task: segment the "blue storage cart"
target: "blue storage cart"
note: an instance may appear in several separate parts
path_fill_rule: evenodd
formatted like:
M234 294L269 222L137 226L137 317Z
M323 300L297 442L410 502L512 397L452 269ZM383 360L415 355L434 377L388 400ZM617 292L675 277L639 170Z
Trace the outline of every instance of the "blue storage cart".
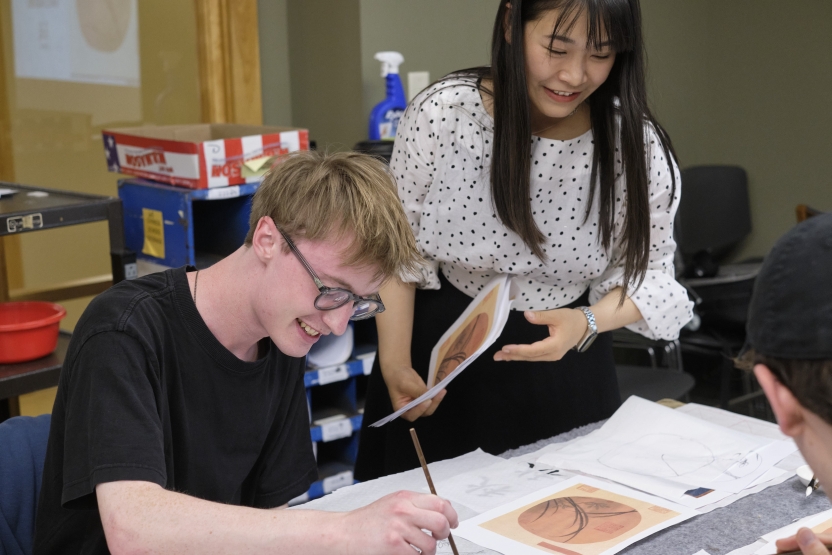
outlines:
M125 242L128 248L136 252L138 258L169 267L178 267L188 264L201 268L207 267L236 250L242 245L248 230L251 198L260 184L252 184L196 190L172 186L140 178L119 180L118 190L124 209Z

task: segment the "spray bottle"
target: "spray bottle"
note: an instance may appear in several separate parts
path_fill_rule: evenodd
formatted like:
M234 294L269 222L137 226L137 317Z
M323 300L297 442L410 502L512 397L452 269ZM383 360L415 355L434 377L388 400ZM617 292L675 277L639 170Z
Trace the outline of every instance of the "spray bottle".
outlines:
M405 60L399 52L387 51L374 54L374 58L382 63L381 75L386 81L386 98L376 105L371 112L369 123L369 140L391 140L395 139L398 122L405 109L407 104L402 84L399 75L399 65Z

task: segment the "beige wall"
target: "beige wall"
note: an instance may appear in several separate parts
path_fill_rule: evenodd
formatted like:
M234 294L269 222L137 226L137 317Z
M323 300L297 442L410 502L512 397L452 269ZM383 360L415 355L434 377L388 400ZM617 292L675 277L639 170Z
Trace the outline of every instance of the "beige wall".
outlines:
M748 171L754 230L736 254L736 258L764 255L776 238L794 224L794 205L804 203L832 211L832 180L829 166L832 159L832 62L832 1L815 0L642 0L649 66L648 83L653 110L672 136L682 167L700 164L738 164ZM292 124L309 127L319 142L348 147L365 137L368 112L385 95L374 52L385 49L399 50L406 58L401 70L406 88L406 72L428 70L433 80L456 68L487 63L492 21L498 0L276 0L276 4L287 2L291 72L280 79L290 79ZM264 114L279 113L287 95L267 94L264 75ZM261 17L276 10L263 8L268 0L261 0Z
M361 99L362 95L360 37L361 28L359 0L288 0L287 11L289 50L292 124L310 129L310 139L317 141L319 149L341 150L350 148L361 138L365 120L361 112Z
M262 99L263 105L263 121L265 125L291 126L292 118L289 49L287 12L287 0L258 0L258 30L260 46Z
M370 109L385 96L384 81L380 76L380 64L372 58L377 51L392 50L401 52L406 59L400 70L407 90L407 71L428 71L434 80L456 69L488 63L491 27L496 9L496 0L259 0L260 34L264 122L307 127L320 148L345 149L367 138L367 125Z
M683 166L699 164L733 164L745 167L749 177L753 232L734 257L763 256L779 236L795 223L794 206L802 202L832 212L832 71L832 4L826 0L794 0L787 3L775 0L642 0L651 70L650 91L658 117L667 128L676 147Z
M489 63L491 31L499 0L361 0L361 53L363 88L362 111L366 123L373 106L385 98L385 81L380 75L381 64L372 57L377 52L387 50L399 51L405 59L399 71L407 95L407 72L412 71L428 71L432 82L452 71Z

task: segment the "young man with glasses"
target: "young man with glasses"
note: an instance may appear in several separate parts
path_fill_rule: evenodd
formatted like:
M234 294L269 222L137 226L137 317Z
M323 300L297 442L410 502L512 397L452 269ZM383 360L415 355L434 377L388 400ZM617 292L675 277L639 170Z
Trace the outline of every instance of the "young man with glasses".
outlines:
M303 376L305 355L321 335L344 333L350 319L368 318L385 309L377 291L385 280L417 269L420 259L392 179L384 164L365 155L301 153L289 156L269 174L253 198L249 233L242 248L208 269L180 268L119 284L93 301L75 328L63 370L54 409L36 525L35 553L328 553L413 553L413 545L425 553L434 553L436 538L445 538L458 519L450 504L432 495L399 492L351 513L276 510L307 489L318 474L312 453Z

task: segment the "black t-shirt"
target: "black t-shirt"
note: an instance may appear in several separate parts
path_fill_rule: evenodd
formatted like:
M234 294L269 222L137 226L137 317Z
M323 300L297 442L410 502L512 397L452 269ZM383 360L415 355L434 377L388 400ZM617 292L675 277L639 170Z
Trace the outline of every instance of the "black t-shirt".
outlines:
M95 497L95 485L111 481L136 480L155 483L167 489L216 502L266 508L279 506L307 490L317 476L309 430L308 411L303 381L304 359L285 356L270 340L263 340L266 354L255 362L240 361L215 338L201 318L192 299L184 267L117 284L93 300L75 328L61 375L53 413L36 524L34 554L91 554L108 553Z

